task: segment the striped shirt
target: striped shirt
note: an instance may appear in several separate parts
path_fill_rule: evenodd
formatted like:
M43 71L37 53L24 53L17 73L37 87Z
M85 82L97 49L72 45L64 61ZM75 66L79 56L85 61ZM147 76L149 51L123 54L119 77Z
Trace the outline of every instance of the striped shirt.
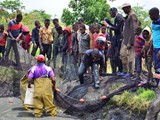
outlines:
M134 45L135 51L136 56L139 56L143 54L141 53L144 45L145 43L145 42L144 38L140 35L136 37L135 36L135 41Z
M14 19L10 20L10 22L8 23L8 27L7 31L11 33L14 38L17 38L22 31L22 23L17 23L15 19Z

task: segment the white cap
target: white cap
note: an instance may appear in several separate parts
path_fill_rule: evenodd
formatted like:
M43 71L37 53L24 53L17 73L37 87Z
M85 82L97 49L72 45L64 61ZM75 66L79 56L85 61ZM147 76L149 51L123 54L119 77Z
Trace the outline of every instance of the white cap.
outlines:
M120 7L122 8L131 6L131 4L129 3L125 3Z
M96 41L101 41L106 42L106 38L102 36L98 36L96 39Z

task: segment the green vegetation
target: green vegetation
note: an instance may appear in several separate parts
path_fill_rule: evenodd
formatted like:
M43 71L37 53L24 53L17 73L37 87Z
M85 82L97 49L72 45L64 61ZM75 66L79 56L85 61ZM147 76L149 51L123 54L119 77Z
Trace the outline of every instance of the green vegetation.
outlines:
M35 10L31 11L28 13L24 13L21 11L25 9L25 6L22 5L24 4L19 1L21 0L5 0L2 2L0 2L0 24L4 24L5 26L5 30L7 29L7 25L10 20L15 18L18 13L22 13L23 17L23 18L22 22L24 26L28 26L30 29L31 30L33 29L35 25L34 26L34 21L38 19L43 26L44 19L49 18L47 19L51 19L51 15L46 13L44 10Z
M65 25L70 25L80 18L83 18L85 20L86 24L96 23L100 23L100 21L102 21L105 17L110 18L109 14L108 10L109 12L110 7L106 0L71 0L68 6L69 8L70 9L66 8L63 11L63 13L61 19L63 20L61 21L67 24Z
M137 6L139 5L132 7L133 11L134 11L138 18L141 23L142 28L144 28L146 26L150 27L151 23L151 20L150 20L148 12L145 10L144 10L143 6Z
M145 90L144 88L139 88L136 93L133 93L129 91L125 91L124 93L120 95L114 96L112 100L116 102L115 103L119 106L121 106L131 109L132 111L136 111L140 114L142 112L146 112L152 101L155 97L156 95L154 91L147 89L149 90Z

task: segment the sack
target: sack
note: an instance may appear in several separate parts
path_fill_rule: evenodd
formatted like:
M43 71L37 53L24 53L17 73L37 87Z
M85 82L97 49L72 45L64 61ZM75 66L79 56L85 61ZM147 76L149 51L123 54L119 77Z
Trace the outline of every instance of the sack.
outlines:
M34 86L35 85L31 84L31 88L27 88L29 87L27 85L26 92L24 101L24 105L26 105L33 106L33 102L34 90Z

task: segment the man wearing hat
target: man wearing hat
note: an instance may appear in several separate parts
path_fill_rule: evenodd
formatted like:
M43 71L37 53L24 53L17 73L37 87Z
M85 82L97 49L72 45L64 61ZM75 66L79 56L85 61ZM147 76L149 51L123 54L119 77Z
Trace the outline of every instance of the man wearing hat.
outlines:
M128 3L124 3L122 6L122 8L124 12L126 15L124 25L123 36L123 40L120 53L121 54L122 64L123 62L123 67L126 73L124 76L126 78L131 76L132 74L133 76L135 63L134 61L135 57L134 46L134 40L135 36L134 33L135 29L139 26L139 22L136 15L132 10L131 5Z

